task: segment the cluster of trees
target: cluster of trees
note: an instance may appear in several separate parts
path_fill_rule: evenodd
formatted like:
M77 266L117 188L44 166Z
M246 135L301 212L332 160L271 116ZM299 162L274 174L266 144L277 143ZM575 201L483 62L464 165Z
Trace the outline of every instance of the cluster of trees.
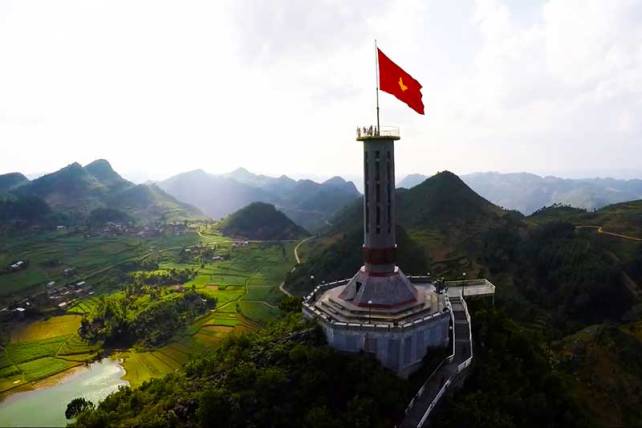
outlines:
M172 268L165 271L139 272L132 274L132 284L149 285L166 285L183 284L193 279L197 275L197 270L188 268L179 270Z
M461 389L441 405L432 422L434 426L447 427L489 428L590 427L594 426L586 411L581 408L575 394L574 386L554 364L541 337L523 330L500 310L484 308L473 312L473 331L475 358L472 368Z
M314 326L303 321L301 315L294 313L264 329L236 336L228 336L213 354L193 360L182 372L148 382L138 389L123 388L95 407L81 410L75 423L76 427L133 426L301 427L390 427L398 424L409 401L422 379L402 380L365 355L341 355L325 345L323 334ZM462 389L434 415L433 425L442 427L499 428L554 426L575 427L592 427L591 422L576 400L572 385L556 367L538 336L527 333L500 311L486 308L473 309L476 360ZM296 308L295 301L290 299L286 306Z
M128 426L145 426L168 427L172 426L263 427L391 427L397 422L414 391L408 382L381 368L375 360L361 355L342 355L324 345L323 333L304 321L299 314L294 314L264 329L237 336L231 335L209 356L195 360L187 366L184 372L149 381L137 389L123 388L103 401L94 409L90 407L79 413L74 427Z
M483 237L483 249L479 261L489 269L491 274L511 274L516 287L526 299L552 315L555 326L565 331L572 331L584 325L609 320L618 320L634 304L630 294L620 281L621 266L605 247L596 242L594 235L577 233L573 224L562 222L551 222L534 227L526 233L516 228L490 229Z
M147 293L137 296L124 293L116 293L106 297L102 297L89 316L83 318L79 332L82 337L90 341L104 340L107 345L120 346L129 346L136 343L146 347L158 346L170 339L176 332L190 321L216 304L216 299L206 299L193 290L188 290L182 293L162 292L154 288L153 293Z
M0 197L0 224L16 222L33 223L45 219L52 211L45 201L35 196L23 196L15 197Z
M18 219L29 222L38 220L45 217L51 211L48 205L41 199L36 197L26 196L25 197L5 198L0 200L0 221L4 222Z
M109 222L121 224L125 225L126 224L133 223L134 219L126 213L122 211L116 209L110 208L101 208L103 207L92 210L87 219L87 224L91 227L98 227L103 225Z

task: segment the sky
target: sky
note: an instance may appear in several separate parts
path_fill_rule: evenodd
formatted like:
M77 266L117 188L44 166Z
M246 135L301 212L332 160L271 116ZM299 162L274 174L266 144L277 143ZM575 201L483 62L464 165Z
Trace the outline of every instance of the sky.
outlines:
M15 171L32 174L54 171L75 161L85 164L97 158L107 158L118 172L135 181L158 179L199 168L212 173L224 173L241 166L258 173L299 177L359 176L361 168L361 146L354 140L356 127L375 123L375 38L383 52L422 83L427 115L420 116L387 93L380 96L382 125L399 126L402 135L396 150L397 175L420 173L428 175L446 169L462 174L476 171L527 172L573 177L608 176L623 178L642 177L642 2L638 0L460 1L407 0L320 0L312 2L288 0L171 1L153 0L65 1L0 0L0 173Z

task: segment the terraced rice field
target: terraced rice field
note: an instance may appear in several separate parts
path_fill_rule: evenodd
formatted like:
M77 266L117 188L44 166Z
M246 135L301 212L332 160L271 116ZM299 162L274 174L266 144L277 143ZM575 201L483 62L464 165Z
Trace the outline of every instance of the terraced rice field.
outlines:
M84 363L95 358L101 345L89 345L78 336L77 331L80 324L80 317L76 315L66 315L43 320L27 323L19 327L12 332L11 339L0 354L0 393L27 383L48 377Z
M67 310L67 314L76 314L81 315L90 313L95 306L97 305L98 301L98 297L90 297L82 299L77 302Z
M21 271L0 276L0 297L9 296L15 297L31 293L49 281L55 281L60 284L73 280L92 278L96 284L90 285L100 285L101 275L108 274L111 269L124 263L134 261L150 254L154 251L165 251L183 246L192 245L198 241L198 235L190 234L179 236L166 236L146 239L135 237L98 237L86 238L80 234L72 234L65 232L49 232L13 238L0 244L0 266L5 266L16 260L29 260L29 266ZM62 272L69 267L75 268L75 277L67 278Z
M211 351L226 335L255 328L279 315L278 304L282 296L277 287L294 264L293 250L295 243L256 243L235 247L229 239L216 234L163 238L155 240L142 240L135 238L90 238L52 234L39 240L18 240L10 245L0 245L0 263L28 255L31 265L28 270L14 276L16 283L10 286L0 276L0 294L28 290L45 281L62 279L62 269L67 266L76 266L79 277L93 276L92 282L98 283L101 277L108 278L112 268L126 262L134 261L153 253L161 256L158 270L181 269L193 269L197 271L196 277L185 285L217 299L217 307L179 332L171 343L157 349L144 351L132 350L117 353L112 357L122 359L127 379L134 387L151 378L170 373L187 363L192 356ZM10 342L0 354L0 393L32 381L44 378L92 360L100 349L100 345L88 345L77 334L81 316L92 311L100 298L95 295L75 302L65 315L22 325L12 331ZM179 262L182 248L199 243L217 247L216 251L230 256L225 260L203 262L197 259L187 262ZM62 260L62 265L46 269L43 263L54 258Z

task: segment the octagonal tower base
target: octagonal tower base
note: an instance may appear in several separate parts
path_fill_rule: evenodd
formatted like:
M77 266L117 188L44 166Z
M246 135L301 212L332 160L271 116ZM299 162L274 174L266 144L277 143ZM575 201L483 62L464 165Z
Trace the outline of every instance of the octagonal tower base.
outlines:
M424 277L406 277L397 267L392 275L381 276L369 274L363 266L353 278L319 286L303 300L303 311L306 318L317 320L324 332L329 345L340 351L353 353L364 352L375 356L382 365L396 372L399 376L406 377L418 368L430 349L448 346L450 340L449 327L452 320L452 309L447 295L436 292L435 287Z

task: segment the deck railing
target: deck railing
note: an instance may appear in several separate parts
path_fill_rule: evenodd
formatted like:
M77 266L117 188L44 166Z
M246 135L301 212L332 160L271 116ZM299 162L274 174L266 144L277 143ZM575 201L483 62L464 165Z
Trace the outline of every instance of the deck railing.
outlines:
M367 127L357 127L357 138L372 137L377 137L381 136L386 137L393 137L400 138L400 132L399 127L386 126L382 126L380 129L375 126L371 126Z

